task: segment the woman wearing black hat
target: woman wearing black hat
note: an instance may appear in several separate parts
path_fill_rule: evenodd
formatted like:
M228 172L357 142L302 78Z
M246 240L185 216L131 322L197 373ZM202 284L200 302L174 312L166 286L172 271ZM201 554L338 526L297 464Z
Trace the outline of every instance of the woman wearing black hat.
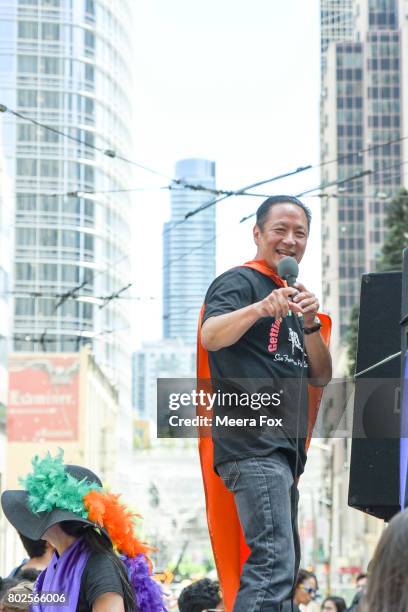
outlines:
M63 464L62 450L54 459L49 454L43 459L33 458L33 472L23 481L26 490L4 491L1 501L4 513L13 526L24 535L34 540L45 539L57 550L46 569L41 573L36 584L31 612L49 612L57 610L64 612L165 612L160 586L151 577L150 563L147 557L148 547L135 538L133 516L119 501L117 496L105 491L100 480L92 471L80 466Z

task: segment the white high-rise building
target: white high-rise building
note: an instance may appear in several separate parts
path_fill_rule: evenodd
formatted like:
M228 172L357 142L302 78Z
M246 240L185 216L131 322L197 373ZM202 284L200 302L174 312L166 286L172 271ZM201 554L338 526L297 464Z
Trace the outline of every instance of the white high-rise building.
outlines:
M215 198L212 194L204 191L181 188L171 191L171 219L164 227L163 262L164 283L163 292L163 338L180 338L189 343L196 341L198 315L207 289L215 276L216 228L215 205L182 222L185 215ZM215 162L202 159L187 159L176 162L175 178L193 184L215 189Z
M130 195L117 191L130 186L132 166L114 157L115 153L132 158L131 125L132 80L131 65L132 1L127 0L3 0L0 4L0 57L1 103L24 116L63 132L66 137L8 113L4 114L4 148L7 167L16 196L15 231L15 264L14 351L69 352L79 350L83 344L91 344L97 360L111 381L120 385L122 422L120 448L130 450L130 382L131 362L128 339L129 319L125 300L100 301L129 283L130 225ZM92 149L93 144L106 153Z

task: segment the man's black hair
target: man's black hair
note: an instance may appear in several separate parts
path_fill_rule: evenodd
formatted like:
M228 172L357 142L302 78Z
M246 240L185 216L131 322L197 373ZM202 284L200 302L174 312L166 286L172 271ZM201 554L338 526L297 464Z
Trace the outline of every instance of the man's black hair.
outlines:
M41 557L45 554L47 543L43 540L33 540L25 536L19 532L19 536L24 547L26 551L30 558L30 559L35 558Z
M185 588L184 588L179 597L178 604L180 612L202 612L203 609L214 608L220 603L221 599L219 583L207 579L203 579L197 581Z
M310 230L311 219L312 217L310 209L305 205L297 198L293 196L282 195L272 196L268 198L261 204L257 210L256 215L256 223L262 231L267 217L272 206L278 204L286 204L284 203L294 204L300 207L304 212L306 216L308 226L308 230Z

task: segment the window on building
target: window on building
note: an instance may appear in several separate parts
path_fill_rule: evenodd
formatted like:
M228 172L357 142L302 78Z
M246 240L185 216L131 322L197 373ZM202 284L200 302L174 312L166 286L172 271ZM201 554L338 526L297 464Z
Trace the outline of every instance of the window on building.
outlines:
M60 162L57 160L53 160L47 159L49 160L41 160L40 165L40 172L41 176L46 177L53 178L57 178L59 175Z
M93 53L95 48L95 36L92 31L86 30L85 29L84 36L84 40L85 52L89 52Z
M32 316L35 314L34 309L34 304L35 302L33 297L15 297L15 314L18 316Z
M38 61L36 56L30 55L19 55L17 64L18 68L18 72L27 73L36 73L38 66Z
M65 282L71 282L75 283L79 282L79 269L77 266L71 265L62 265L61 270L62 268L62 281Z
M15 264L15 277L16 281L34 281L36 277L36 266L32 264L24 262L19 262Z
M80 236L79 232L71 230L66 230L62 231L62 246L66 248L75 248L79 249L80 241Z
M94 15L95 13L95 4L94 0L86 0L85 5L85 12L89 14Z
M54 299L46 298L38 298L37 303L37 314L40 316L51 316L55 314L55 310L56 302Z
M41 37L43 40L54 41L59 40L60 36L60 28L59 24L43 22L41 28Z
M85 114L89 115L93 115L94 113L95 108L94 107L94 101L92 98L86 97L83 99L85 100L84 105L84 110Z
M36 229L32 228L16 228L16 242L18 246L34 246L36 243Z
M93 166L84 165L84 179L86 183L93 183L95 178L95 170Z
M65 302L64 303L61 307L61 316L63 317L78 318L79 313L78 302L71 300Z
M30 21L18 21L18 37L26 39L37 39L38 35L38 23Z
M94 68L95 67L90 64L86 63L84 68L85 72L85 80L90 81L88 82L94 83L95 77L95 73Z
M23 90L19 89L17 96L17 102L20 107L27 107L36 108L38 104L38 98L36 90ZM19 128L31 128L31 132L34 136L34 141L36 138L36 129L34 125L19 125Z
M56 109L61 106L61 95L59 92L49 91L41 91L39 98L39 105L47 108Z
M91 200L85 199L84 204L84 212L85 216L89 217L93 219L94 217L94 208L95 208L94 204Z
M22 176L37 176L37 159L22 158L18 158L17 161L17 175Z
M36 141L37 137L37 127L33 125L29 124L25 124L17 123L17 141ZM22 90L20 90L18 95L22 94Z
M58 268L57 264L54 264L48 263L46 264L39 264L39 279L43 281L56 281L57 279Z
M27 193L22 194L16 194L16 207L18 211L25 210L36 210L36 195Z
M85 250L93 252L94 248L94 236L89 234L85 234L84 237L84 248Z
M39 244L42 246L57 246L58 242L58 233L56 229L42 228L39 231Z
M44 74L49 75L57 75L61 74L62 70L62 64L60 58L53 57L47 56L42 56L39 60L39 71ZM45 94L50 92L44 92Z
M94 319L93 318L93 305L85 302L81 304L82 308L82 318L90 320Z
M58 211L58 201L56 197L48 196L50 197L44 196L40 198L40 209L47 212L54 212Z

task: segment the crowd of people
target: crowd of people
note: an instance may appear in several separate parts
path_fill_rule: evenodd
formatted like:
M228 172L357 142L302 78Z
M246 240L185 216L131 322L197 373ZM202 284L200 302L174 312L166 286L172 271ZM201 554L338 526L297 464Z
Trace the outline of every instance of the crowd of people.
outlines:
M357 612L358 601L365 590L367 575L362 573L356 578L356 593L349 609L344 598L339 596L331 595L325 598L321 603L318 593L318 582L315 574L304 569L299 569L294 592L293 600L286 602L283 606L283 612L321 612ZM218 582L202 579L188 586L181 592L178 602L179 612L212 612L225 610L221 592Z
M111 526L106 522L96 531L93 514L86 518L76 508L76 513L66 509L50 508L36 515L27 505L30 495L42 496L42 508L46 502L46 490L56 492L47 481L47 474L53 478L66 496L67 492L61 483L67 472L74 478L76 487L86 472L87 479L92 478L98 484L100 479L84 468L63 465L60 458L47 457L46 464L38 459L32 474L26 479L26 491L3 493L2 503L6 516L18 530L19 536L27 555L0 583L0 611L11 612L30 609L36 612L48 612L47 605L29 606L30 596L41 591L55 591L62 586L73 596L74 604L68 610L75 612L161 612L166 610L165 596L158 585L152 595L146 582L138 589L135 584L150 577L148 565L141 566L134 562L130 569L126 556L118 556L118 534L112 535ZM394 517L384 531L369 567L369 573L357 575L356 592L348 608L344 598L333 594L321 600L316 575L304 569L299 569L292 600L284 603L282 609L287 612L405 612L408 608L408 583L406 579L408 560L408 509ZM201 579L184 588L178 598L179 612L221 612L225 609L219 582ZM128 531L124 538L131 541L134 536ZM19 504L23 499L26 507L23 512ZM55 470L60 471L60 481L55 476ZM112 536L116 542L116 550L112 545ZM66 550L71 554L68 564ZM58 567L65 575L58 575ZM84 550L88 551L84 558ZM136 539L133 543L139 545Z

